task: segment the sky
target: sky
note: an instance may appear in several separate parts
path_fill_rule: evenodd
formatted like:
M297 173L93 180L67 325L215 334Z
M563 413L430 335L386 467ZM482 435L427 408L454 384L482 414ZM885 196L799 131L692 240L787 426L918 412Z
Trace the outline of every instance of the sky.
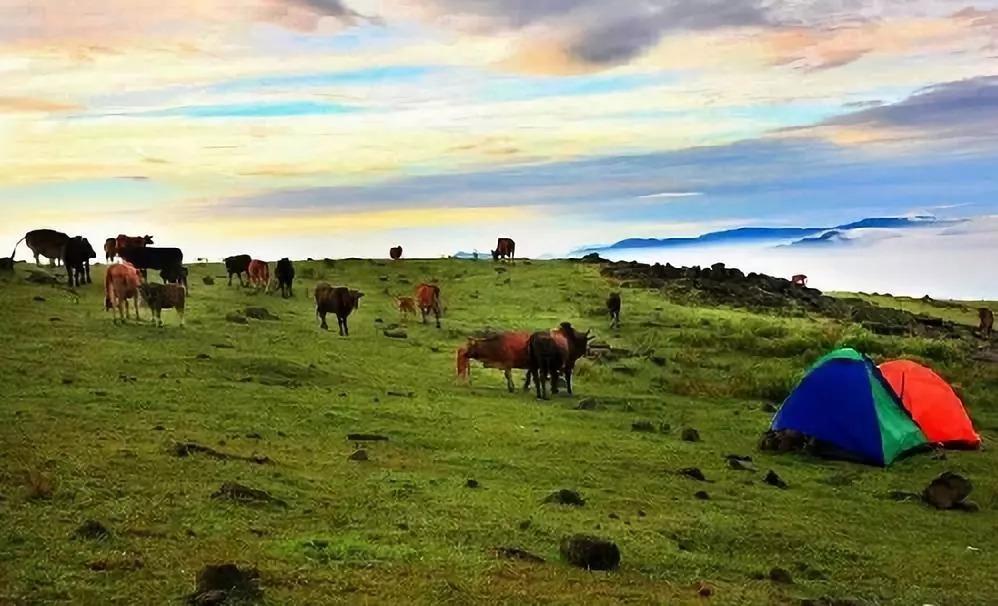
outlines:
M391 245L403 244L407 255L435 257L463 250L488 250L498 236L514 237L522 254L540 256L633 237L670 237L747 225L833 225L867 217L927 213L947 218L998 216L998 0L419 0L0 0L0 241L16 242L29 228L49 227L99 240L119 234L154 234L157 244L182 246L189 258L245 253L260 257L384 256Z

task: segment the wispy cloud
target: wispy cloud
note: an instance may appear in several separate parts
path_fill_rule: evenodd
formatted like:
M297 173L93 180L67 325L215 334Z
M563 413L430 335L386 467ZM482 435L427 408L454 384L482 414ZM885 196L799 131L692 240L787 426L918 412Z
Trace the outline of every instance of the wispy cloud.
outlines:
M660 193L647 194L638 196L639 199L673 198L685 198L702 196L703 192L658 192Z

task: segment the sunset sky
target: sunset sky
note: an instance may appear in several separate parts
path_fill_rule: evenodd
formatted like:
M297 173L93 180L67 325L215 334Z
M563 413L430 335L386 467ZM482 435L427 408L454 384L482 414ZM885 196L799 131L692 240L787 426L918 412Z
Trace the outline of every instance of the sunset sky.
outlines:
M486 250L498 235L513 236L524 254L555 253L629 237L689 235L740 225L831 225L870 216L929 213L948 218L998 215L998 0L790 0L156 0L0 0L0 238L12 244L30 228L51 227L97 240L120 233L155 235L159 244L184 246L189 258L247 252L261 256L384 256L388 246L401 242L411 255L437 256L470 249Z

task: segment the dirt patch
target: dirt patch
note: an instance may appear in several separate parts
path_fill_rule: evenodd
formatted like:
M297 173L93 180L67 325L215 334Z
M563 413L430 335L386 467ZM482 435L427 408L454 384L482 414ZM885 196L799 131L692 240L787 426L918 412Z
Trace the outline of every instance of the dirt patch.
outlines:
M288 507L287 503L280 499L274 497L265 491L251 488L247 486L234 482L224 482L218 490L211 495L213 499L222 500L228 500L242 503L253 504L270 504L284 508Z
M587 535L575 535L562 539L560 546L560 553L565 560L574 566L590 570L597 570L604 571L617 569L620 563L621 555L618 546L611 541Z
M233 460L244 461L259 464L268 464L274 462L266 456L259 455L245 456L225 453L204 445L193 442L179 442L173 444L170 450L175 456L183 458L196 454L203 454L212 458L220 460Z
M195 592L189 596L187 603L200 606L225 603L231 598L233 602L238 601L256 601L262 597L262 592L259 586L259 573L256 568L248 569L243 569L232 563L205 566L198 574Z

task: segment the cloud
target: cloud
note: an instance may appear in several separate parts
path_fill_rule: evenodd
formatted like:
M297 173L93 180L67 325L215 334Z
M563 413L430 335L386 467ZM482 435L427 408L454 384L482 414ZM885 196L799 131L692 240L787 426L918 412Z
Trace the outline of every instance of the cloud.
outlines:
M42 99L18 97L0 97L0 113L43 113L66 112L79 109L77 105Z

